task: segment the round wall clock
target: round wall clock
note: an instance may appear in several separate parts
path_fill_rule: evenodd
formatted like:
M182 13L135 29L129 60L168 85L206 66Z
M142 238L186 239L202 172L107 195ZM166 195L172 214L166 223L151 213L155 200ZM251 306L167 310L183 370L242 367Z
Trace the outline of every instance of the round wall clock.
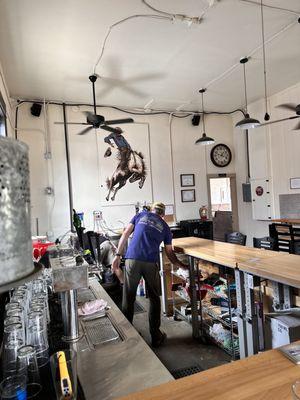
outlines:
M211 160L214 165L218 167L225 167L229 165L231 161L232 157L232 154L230 149L227 145L223 144L216 144L212 149L210 154Z

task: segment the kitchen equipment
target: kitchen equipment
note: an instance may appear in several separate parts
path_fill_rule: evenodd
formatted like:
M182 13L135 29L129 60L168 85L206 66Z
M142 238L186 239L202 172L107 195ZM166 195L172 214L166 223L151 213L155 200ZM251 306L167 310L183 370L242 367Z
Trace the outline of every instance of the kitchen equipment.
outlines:
M79 339L78 315L77 306L77 289L82 288L88 288L88 264L85 262L78 265L76 264L76 260L73 249L59 246L54 246L53 248L49 248L49 259L53 274L53 286L54 292L58 292L61 293L61 302L64 331L63 341L74 341Z

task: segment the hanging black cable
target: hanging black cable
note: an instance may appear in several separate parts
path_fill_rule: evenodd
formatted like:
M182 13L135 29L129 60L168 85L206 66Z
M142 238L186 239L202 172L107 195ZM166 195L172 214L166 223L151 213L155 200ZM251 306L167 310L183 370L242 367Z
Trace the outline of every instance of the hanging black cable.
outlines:
M262 0L260 1L261 17L261 22L262 42L263 60L264 80L264 86L265 106L265 114L264 119L265 121L269 121L270 120L270 116L268 113L267 91L267 85L266 66L265 47L265 43L264 24L263 5L263 1Z

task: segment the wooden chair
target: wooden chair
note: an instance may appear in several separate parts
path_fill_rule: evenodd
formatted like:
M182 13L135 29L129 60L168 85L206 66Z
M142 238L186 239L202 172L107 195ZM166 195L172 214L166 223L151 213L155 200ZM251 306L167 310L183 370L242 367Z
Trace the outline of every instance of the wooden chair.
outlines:
M267 237L257 238L253 237L253 247L256 248L261 248L269 250L276 250L276 244L275 239L265 236Z
M244 246L246 245L246 242L247 236L239 232L234 232L230 233L227 233L225 236L225 242L236 244Z

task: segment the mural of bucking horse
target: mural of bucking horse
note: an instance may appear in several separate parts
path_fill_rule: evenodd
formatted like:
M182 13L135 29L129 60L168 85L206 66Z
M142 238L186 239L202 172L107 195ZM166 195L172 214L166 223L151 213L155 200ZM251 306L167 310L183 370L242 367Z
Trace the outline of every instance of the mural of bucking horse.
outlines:
M119 128L115 128L115 131L105 138L104 141L110 145L104 156L107 157L112 154L110 147L115 147L116 144L118 149L117 154L118 165L111 178L107 178L106 184L107 182L108 193L106 197L106 201L115 200L116 195L119 190L126 185L127 181L131 183L138 181L139 188L142 189L147 175L146 166L144 160L144 155L140 152L133 150L122 134L124 132ZM113 139L115 146L112 142Z

